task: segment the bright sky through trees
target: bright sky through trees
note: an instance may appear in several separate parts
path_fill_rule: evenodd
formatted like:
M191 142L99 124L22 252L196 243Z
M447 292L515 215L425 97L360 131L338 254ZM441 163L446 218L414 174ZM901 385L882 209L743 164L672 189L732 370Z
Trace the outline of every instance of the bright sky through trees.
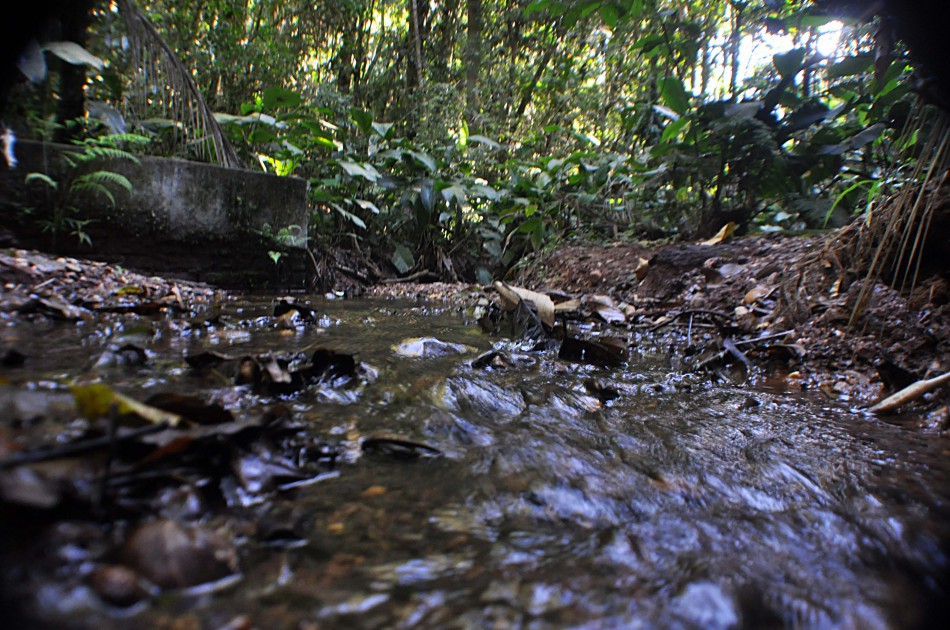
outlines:
M748 78L758 69L771 63L773 55L788 52L796 47L795 39L789 34L771 34L766 31L762 31L743 37L741 44L741 61L742 65L741 76ZM818 28L818 37L815 47L818 53L826 57L834 57L837 52L843 26L840 21L832 21Z

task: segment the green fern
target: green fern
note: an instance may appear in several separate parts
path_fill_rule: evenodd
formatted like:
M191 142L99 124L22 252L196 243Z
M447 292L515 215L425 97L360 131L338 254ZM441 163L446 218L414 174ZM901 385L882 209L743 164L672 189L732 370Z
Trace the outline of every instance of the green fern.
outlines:
M44 231L51 233L54 250L58 234L68 232L81 242L89 245L93 242L84 227L93 221L75 216L79 211L75 203L76 196L82 194L103 197L113 209L117 203L115 193L119 191L132 192L133 184L126 176L107 168L88 170L99 162L129 161L139 165L139 158L123 147L149 142L147 138L133 134L115 134L77 142L76 149L64 152L63 159L68 168L59 181L45 173L31 172L25 178L26 183L39 182L48 187L54 194L50 196L48 217L39 219L38 223Z

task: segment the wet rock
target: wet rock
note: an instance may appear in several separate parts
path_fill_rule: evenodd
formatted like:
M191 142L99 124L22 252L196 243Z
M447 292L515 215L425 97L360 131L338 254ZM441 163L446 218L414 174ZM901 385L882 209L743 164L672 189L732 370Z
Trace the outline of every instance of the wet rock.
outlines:
M130 606L141 600L147 593L138 574L130 568L120 565L106 565L96 569L90 576L90 585L99 597L111 604L122 607Z
M512 391L487 381L452 378L447 380L433 390L433 399L437 406L453 411L470 412L499 420L515 417L524 411L526 404L524 396L520 391Z
M161 588L181 588L218 580L236 572L239 568L236 552L231 542L219 533L196 527L188 527L171 520L158 520L141 525L127 540L121 551L122 561Z
M698 627L711 629L716 628L726 629L739 627L739 614L733 597L725 592L716 583L690 583L672 602L673 609L681 616Z
M463 354L472 350L472 348L466 345L445 342L431 337L419 337L406 339L393 347L393 351L400 356L414 358L430 358L446 356L457 354Z

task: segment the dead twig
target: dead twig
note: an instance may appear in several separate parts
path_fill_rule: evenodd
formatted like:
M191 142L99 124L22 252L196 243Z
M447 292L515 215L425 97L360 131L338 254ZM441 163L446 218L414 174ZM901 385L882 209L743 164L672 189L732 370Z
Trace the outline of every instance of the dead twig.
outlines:
M667 315L668 319L658 323L647 329L647 332L653 332L672 323L679 318L685 315L699 315L706 316L710 318L719 318L723 321L728 322L732 322L732 317L715 311L700 309L689 309L687 310L672 312Z
M409 282L424 279L438 279L438 275L427 269L423 269L408 276L404 277L380 280L380 282L386 284L391 284Z
M919 398L928 392L944 384L950 383L950 371L939 376L929 379L918 381L891 395L868 409L867 411L874 413L888 413L895 410L905 404L913 401Z
M40 448L16 455L0 462L0 470L8 470L24 465L43 462L82 454L105 448L113 448L120 443L132 441L142 436L163 431L171 426L167 420L129 432L121 436L106 435L102 437L79 441L57 447Z

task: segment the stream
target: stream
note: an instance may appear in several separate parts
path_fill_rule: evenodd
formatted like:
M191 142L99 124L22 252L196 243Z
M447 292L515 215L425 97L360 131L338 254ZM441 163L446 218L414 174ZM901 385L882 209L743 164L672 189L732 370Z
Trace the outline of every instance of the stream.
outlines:
M222 304L217 325L179 318L115 315L97 323L10 323L2 329L4 345L28 349L33 361L5 374L16 387L53 400L69 396L64 384L112 344L136 344L150 355L145 366L98 365L103 380L136 400L169 390L222 400L237 418L264 404L287 406L308 444L332 453L306 481L272 484L256 493L234 482L202 503L202 475L180 474L180 484L149 499L155 516L225 531L238 552L239 572L208 587L161 590L128 607L105 604L90 587L88 578L129 531L84 513L59 517L36 551L15 553L4 562L5 588L35 624L84 628L706 628L761 627L911 628L944 627L948 619L947 542L950 538L950 461L946 437L892 425L836 402L762 379L724 379L679 370L666 340L634 336L626 364L612 369L558 359L557 350L533 350L530 343L484 333L469 306L429 301L312 298L317 321L289 328L276 326L271 297L248 296ZM329 382L280 397L196 377L183 358L208 351L231 355L308 352L317 347L355 356L362 370L359 384L342 388ZM499 359L475 361L494 349Z

